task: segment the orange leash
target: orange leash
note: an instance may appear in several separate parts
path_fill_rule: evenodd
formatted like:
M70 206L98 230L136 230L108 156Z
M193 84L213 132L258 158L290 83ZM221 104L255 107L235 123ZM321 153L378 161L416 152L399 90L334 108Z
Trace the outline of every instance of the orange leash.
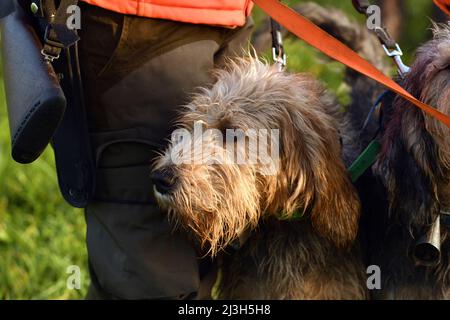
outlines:
M434 3L444 12L449 16L450 16L450 0L434 0Z
M430 106L418 100L390 78L385 75L375 67L341 42L287 6L281 3L277 0L253 0L261 9L291 32L301 39L330 57L342 63L352 69L376 81L408 100L428 114L441 122L450 128L450 117Z

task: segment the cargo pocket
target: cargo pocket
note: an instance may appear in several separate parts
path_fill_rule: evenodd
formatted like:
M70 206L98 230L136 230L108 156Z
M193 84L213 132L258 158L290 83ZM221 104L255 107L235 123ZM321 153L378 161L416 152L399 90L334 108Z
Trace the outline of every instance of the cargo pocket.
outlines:
M139 129L131 129L90 135L95 148L94 152L97 175L96 188L94 198L95 200L107 202L115 202L133 204L155 204L150 177L151 167L151 163L157 154L159 147L150 142L148 138L139 137Z
M109 295L125 299L149 299L182 297L196 292L199 286L198 261L194 250L181 232L174 231L168 222L166 212L160 210L153 198L150 177L150 161L155 156L156 146L143 139L126 137L129 132L123 131L119 135L121 139L107 139L97 146L97 189L94 199L86 210L88 252L91 264L100 288ZM102 140L109 134L101 135Z

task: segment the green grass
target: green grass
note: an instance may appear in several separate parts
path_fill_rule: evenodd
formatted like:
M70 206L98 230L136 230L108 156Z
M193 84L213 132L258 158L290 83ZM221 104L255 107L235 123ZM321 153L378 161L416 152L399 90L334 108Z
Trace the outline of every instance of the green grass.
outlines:
M0 85L0 299L81 299L85 294L88 286L87 259L85 244L85 225L83 212L72 208L65 203L60 195L57 185L52 149L48 148L41 158L31 165L18 165L10 159L10 140L3 89ZM300 41L288 40L286 45L290 70L311 72L325 82L328 87L337 94L342 103L348 102L347 88L341 84L343 66L329 60ZM430 34L425 29L430 25L426 15L430 13L431 0L408 1L408 16L406 32L401 42L409 57L414 48ZM66 286L67 275L66 270L69 265L79 265L82 273L82 290L69 290ZM319 0L318 3L337 5L353 15L360 18L352 9L350 1ZM258 23L264 18L260 10L255 10L255 19ZM293 5L297 1L285 1Z
M30 165L21 165L12 161L10 155L10 138L4 98L3 85L0 91L0 299L78 299L83 297L87 291L88 281L85 243L85 225L83 211L70 208L61 197L58 190L52 150L48 148L40 159ZM77 265L81 267L82 283L82 290L68 290L66 284L68 275L66 271L69 265Z

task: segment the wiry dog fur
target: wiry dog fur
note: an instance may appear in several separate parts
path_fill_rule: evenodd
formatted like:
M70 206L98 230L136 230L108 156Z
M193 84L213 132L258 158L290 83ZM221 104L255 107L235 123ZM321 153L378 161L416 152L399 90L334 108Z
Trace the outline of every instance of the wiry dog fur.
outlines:
M357 194L350 181L341 157L341 147L338 133L337 106L317 81L307 75L283 73L253 57L230 63L227 70L217 71L217 82L194 97L181 116L179 125L192 132L194 122L201 121L205 129L215 129L222 133L227 129L280 129L280 165L274 175L265 175L259 165L243 165L221 164L205 164L173 165L170 155L177 143L170 145L154 166L155 171L169 175L176 185L173 192L165 194L155 192L161 205L168 207L174 220L191 231L210 254L215 255L225 250L221 298L282 299L361 299L366 297L364 271L353 244L357 234L360 206ZM227 246L247 231L251 235L238 251L230 252ZM206 149L222 148L214 137L207 137ZM303 213L305 218L291 220L297 212Z
M344 137L344 157L349 165L372 139L381 123L382 152L372 172L368 172L356 183L362 204L362 213L359 240L364 252L367 265L377 265L381 267L381 290L371 290L372 297L379 299L450 299L450 235L448 227L441 224L441 261L437 267L417 266L412 257L412 251L417 241L430 230L431 225L442 211L450 212L450 159L449 128L427 115L407 101L399 97L390 105L386 104L381 116L381 121L376 116L364 132L360 131L375 97L382 93L382 88L362 77L352 79L355 73L347 72L347 80L352 86L352 103L349 107L347 117L351 131L350 137ZM434 27L434 38L419 49L410 73L401 83L412 94L446 114L450 114L450 28L448 24ZM382 57L377 42L368 45L365 32L350 30L351 22L335 9L330 15L323 7L311 4L298 7L308 18L360 53L385 73L388 69L387 62L376 57Z
M412 257L412 250L419 239L428 232L441 211L450 211L450 158L449 129L404 99L397 97L391 105L386 104L380 118L374 117L364 132L360 131L375 97L382 93L382 88L362 77L352 80L354 73L347 72L347 81L352 84L352 103L349 107L347 117L349 121L350 135L344 136L344 157L349 165L372 139L381 123L382 152L372 170L363 175L356 185L362 202L362 213L359 239L367 265L381 266L381 290L371 290L372 297L378 299L450 299L450 243L448 227L441 224L441 261L437 267L425 267L416 265ZM434 26L434 38L418 49L415 61L408 76L400 83L412 94L446 114L450 114L450 25ZM365 33L348 31L349 20L345 18L338 19L339 15L336 11L328 15L325 9L316 5L306 4L302 11L311 20L360 53L385 73L388 68L386 61L375 58L382 55L373 45L364 45L358 35Z
M196 97L183 114L180 121L181 126L191 130L193 121L200 120L208 127L220 130L228 128L282 128L282 158L280 170L276 176L262 176L258 167L171 166L169 158L170 147L155 165L155 171L167 171L176 178L180 188L171 196L158 194L161 205L168 207L175 222L190 229L211 254L223 256L221 298L284 299L363 299L368 297L364 270L359 251L359 243L352 244L357 232L359 205L357 197L345 171L341 157L348 166L361 151L377 129L377 125L370 123L363 136L360 132L369 107L383 89L376 83L350 70L346 71L346 82L351 85L352 102L345 118L338 109L342 110L314 79L305 75L288 75L252 59L232 65L227 71L219 72L217 84ZM339 10L319 6L313 3L306 3L295 8L312 21L335 36L384 71L388 71L387 62L380 58L383 53L375 36L367 32L364 26L350 20ZM225 246L247 232L243 230L251 231L249 239L237 251ZM292 221L288 219L298 210L305 211L305 219ZM338 144L338 128L342 145Z
M397 97L392 106L383 111L385 126L382 133L383 150L375 167L375 173L381 180L386 188L388 200L387 208L376 206L381 202L379 198L373 199L372 203L377 209L375 219L383 222L374 233L380 235L372 241L380 242L372 256L372 262L381 266L383 274L382 292L377 297L393 299L450 299L450 235L448 227L441 224L442 256L440 264L436 267L416 266L411 256L411 252L417 240L429 231L430 226L440 214L441 210L450 211L450 130L444 125L403 99ZM450 115L450 25L443 25L434 27L434 38L418 49L415 61L409 74L404 80L403 85L412 94L446 114Z

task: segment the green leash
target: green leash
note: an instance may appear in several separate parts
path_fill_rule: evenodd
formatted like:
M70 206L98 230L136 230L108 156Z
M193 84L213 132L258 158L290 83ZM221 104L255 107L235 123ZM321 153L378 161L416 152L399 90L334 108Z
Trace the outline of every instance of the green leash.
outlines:
M349 168L348 171L350 175L352 183L355 183L375 162L377 157L381 150L381 143L377 140L373 140L369 145L353 163Z

